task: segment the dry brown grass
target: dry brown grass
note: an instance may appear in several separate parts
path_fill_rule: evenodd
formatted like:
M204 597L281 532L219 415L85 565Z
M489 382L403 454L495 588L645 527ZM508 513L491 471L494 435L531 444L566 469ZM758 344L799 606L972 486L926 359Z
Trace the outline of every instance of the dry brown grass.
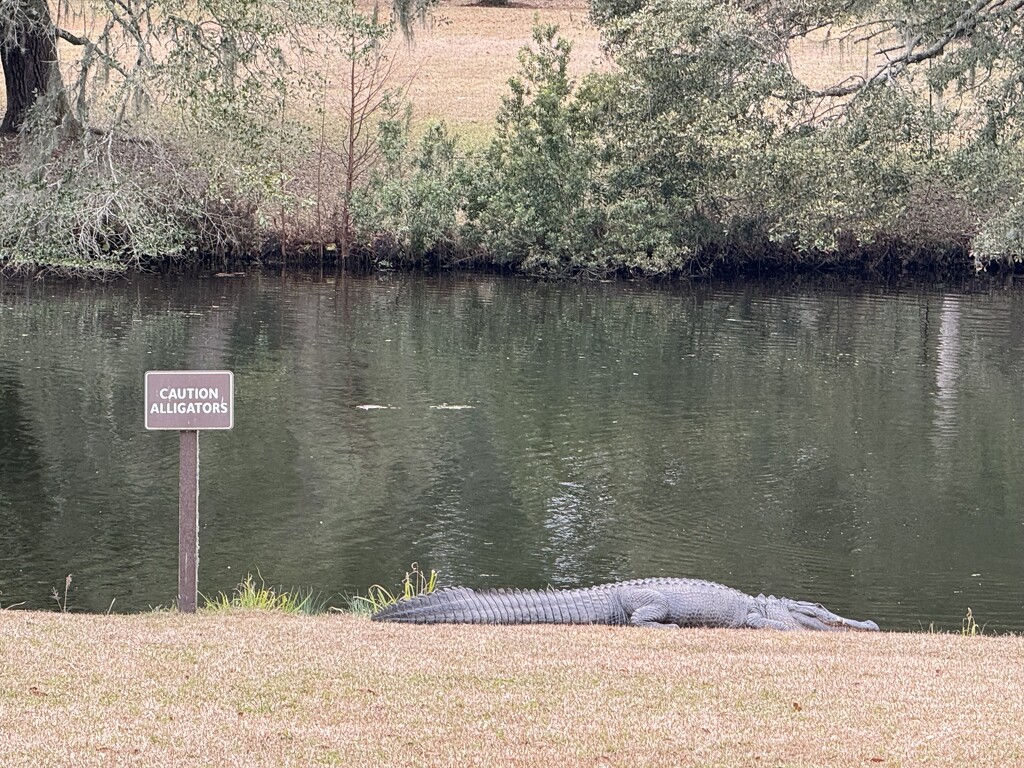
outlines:
M901 634L845 635L695 630L668 632L598 627L416 627L377 624L350 616L293 617L271 614L84 616L0 611L0 766L466 766L686 766L690 765L865 766L1024 766L1024 639Z
M577 77L587 72L609 66L601 53L599 32L588 21L589 3L585 0L530 0L504 8L488 7L460 2L442 2L429 28L417 30L414 45L400 52L401 71L414 75L409 92L416 122L442 118L471 137L489 134L502 96L508 93L507 81L518 71L517 52L530 42L534 21L558 25L563 36L574 42L571 74Z
M826 30L819 30L792 42L790 54L790 65L794 75L811 88L824 88L838 83L852 77L869 77L885 62L876 55L878 44L848 40L844 35Z

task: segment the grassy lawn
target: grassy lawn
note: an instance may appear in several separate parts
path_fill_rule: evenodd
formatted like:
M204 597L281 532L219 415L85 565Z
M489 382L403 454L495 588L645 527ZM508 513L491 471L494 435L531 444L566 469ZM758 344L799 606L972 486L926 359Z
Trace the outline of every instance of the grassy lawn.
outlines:
M414 109L414 119L418 124L431 119L443 119L473 143L490 135L502 95L508 94L507 80L519 69L517 54L522 47L531 43L534 23L557 24L562 35L573 41L572 74L577 77L588 72L611 66L601 53L599 32L588 21L589 3L585 0L534 0L529 3L514 3L504 8L482 6L460 2L442 2L426 29L417 28L412 47L401 46L396 53L400 65L399 76L412 77L408 94Z
M772 765L1001 766L1024 764L1024 638L915 634L834 634L704 630L661 631L600 627L416 627L380 624L349 616L307 617L244 611L197 615L79 616L10 610L0 613L0 766L439 766L443 765L594 766Z

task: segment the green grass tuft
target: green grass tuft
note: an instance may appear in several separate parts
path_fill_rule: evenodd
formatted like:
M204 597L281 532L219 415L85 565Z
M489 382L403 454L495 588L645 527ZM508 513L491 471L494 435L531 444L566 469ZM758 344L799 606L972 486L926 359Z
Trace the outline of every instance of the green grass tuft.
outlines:
M413 562L403 580L401 589L396 593L376 583L370 587L366 596L353 596L349 602L349 611L358 615L371 616L389 605L395 604L400 600L408 600L418 596L432 593L436 589L437 581L437 572L433 569L427 574L419 568L418 563Z
M245 578L235 588L230 596L222 592L212 598L204 596L204 610L211 611L249 610L264 611L276 611L293 614L317 614L326 612L327 600L311 589L307 591L300 590L284 591L267 585L261 575L258 582L248 573Z

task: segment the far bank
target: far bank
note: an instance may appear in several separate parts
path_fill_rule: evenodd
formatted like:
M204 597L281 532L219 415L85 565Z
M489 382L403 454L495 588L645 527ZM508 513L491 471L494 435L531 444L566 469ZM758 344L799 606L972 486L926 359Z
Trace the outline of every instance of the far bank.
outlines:
M695 0L671 4L549 0L528 6L515 3L402 3L386 8L321 0L287 10L261 0L239 16L179 17L139 32L115 16L92 21L84 7L41 20L54 54L35 63L49 74L46 94L22 82L27 72L0 60L11 86L0 148L0 269L10 272L103 275L132 270L229 272L261 265L284 268L477 269L560 277L715 277L807 274L963 279L979 271L1017 272L1024 254L1024 127L1014 93L1024 65L1005 44L1002 24L1024 25L1023 10L971 9L969 21L946 9L924 22L909 12L902 19L843 3L824 3L807 18L774 6L763 10ZM139 42L144 49L132 64L111 53ZM147 0L147 18L161 18L161 0Z

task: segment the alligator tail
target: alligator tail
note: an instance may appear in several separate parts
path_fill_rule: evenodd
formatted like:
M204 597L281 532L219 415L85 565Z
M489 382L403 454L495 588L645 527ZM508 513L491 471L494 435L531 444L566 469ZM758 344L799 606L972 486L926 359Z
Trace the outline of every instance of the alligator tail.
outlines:
M375 621L383 621L426 624L441 623L505 624L623 624L627 620L618 603L612 590L602 589L549 590L545 591L510 589L484 590L457 587L443 589L433 593L398 602L381 610L371 618Z

